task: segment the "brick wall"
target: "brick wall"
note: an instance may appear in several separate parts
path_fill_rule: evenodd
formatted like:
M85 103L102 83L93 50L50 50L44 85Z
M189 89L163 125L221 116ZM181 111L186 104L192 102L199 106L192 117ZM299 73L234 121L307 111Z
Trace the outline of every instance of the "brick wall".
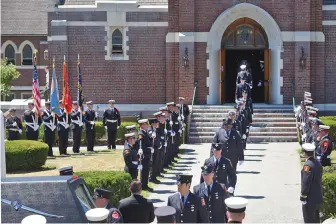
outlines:
M294 64L295 58L295 54L292 53L295 51L295 43L291 43L285 42L283 48L284 48L284 52L282 52L281 57L283 60L283 68L281 71L281 75L283 78L283 86L281 90L281 92L283 96L283 100L284 104L288 104L292 103L292 94L291 83L293 80L295 85L295 62ZM298 98L298 100L300 99L302 98Z
M127 12L126 15L126 21L129 22L168 22L168 13L166 12Z
M335 69L336 59L335 57L336 53L336 26L323 26L323 31L325 35L325 100L326 98L325 103L335 103L336 100L334 92L335 91L336 81ZM323 72L319 74L323 75Z

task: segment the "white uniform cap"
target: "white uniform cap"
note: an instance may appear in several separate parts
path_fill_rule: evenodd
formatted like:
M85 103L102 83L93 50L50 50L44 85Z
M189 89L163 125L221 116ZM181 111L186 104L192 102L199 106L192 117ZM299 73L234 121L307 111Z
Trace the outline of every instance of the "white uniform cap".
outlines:
M241 65L240 67L241 69L245 69L246 67L246 65Z
M303 144L302 145L302 149L306 151L311 152L315 150L315 145L314 145L310 143L305 143Z
M136 129L136 125L131 125L129 126L124 127L127 129Z
M170 102L165 104L168 106L172 106L176 103L172 102Z
M97 222L99 221L103 221L107 218L109 214L109 210L104 208L95 208L90 210L85 213L86 217L88 220L89 221Z
M236 213L240 213L244 212L248 203L248 200L244 198L240 197L231 197L226 199L225 200L225 204L227 205L229 213L230 212Z
M304 103L308 103L311 104L313 102L309 100L304 100Z
M179 99L184 100L186 99L183 97L179 97Z
M323 125L319 125L319 129L322 130L329 130L330 128L330 126Z
M142 119L137 122L140 124L147 123L148 121L148 119Z
M127 133L129 134L125 134L125 138L131 137L135 137L135 133Z
M312 110L307 110L308 113L312 114L316 114L316 111Z
M324 224L336 224L336 218L334 219L331 218L327 219L323 222L321 223Z
M32 100L28 100L27 104L34 104L34 101Z
M108 103L113 103L114 105L115 101L116 100L109 100Z
M306 100L312 101L313 99L310 97L305 97L305 101Z
M31 215L26 217L22 220L21 224L46 224L47 221L45 217L41 215Z
M306 106L306 109L317 111L319 111L319 109L315 107L310 106Z
M158 116L162 115L162 112L157 112L152 115L154 116Z
M304 94L312 95L311 94L310 92L306 92L306 90Z
M235 115L236 113L236 111L232 110L231 109L228 113L228 115Z

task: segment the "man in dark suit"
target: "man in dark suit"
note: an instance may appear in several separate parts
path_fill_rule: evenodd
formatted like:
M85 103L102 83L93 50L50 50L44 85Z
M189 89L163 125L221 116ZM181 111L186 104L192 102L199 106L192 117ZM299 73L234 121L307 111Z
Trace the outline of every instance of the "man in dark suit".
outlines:
M319 162L319 161L314 158L314 154L315 146L309 143L306 143L302 145L303 150L306 160L304 164L303 168L301 172L301 193L300 200L302 203L302 209L304 221L306 223L320 223L320 219L319 210L323 202L322 187L322 178L323 168Z
M245 217L245 213L246 207L248 203L248 200L244 198L240 197L231 197L224 200L227 207L228 212L227 213L228 223L242 223L242 222Z
M106 130L107 130L108 140L108 149L116 149L116 143L117 131L119 128L121 124L120 113L118 109L114 107L115 101L116 100L110 100L108 101L109 105L109 108L104 111L103 118L103 124Z
M177 175L178 193L172 195L168 197L168 206L173 206L176 210L176 223L209 223L209 216L206 207L205 200L201 198L190 192L191 181L192 179L192 175Z
M222 155L222 144L218 143L217 143L212 146L214 150L213 155L213 156L205 160L204 165L211 166L215 167L214 168L214 181L224 185L229 189L227 189L229 193L233 194L235 186L237 181L237 177L236 172L233 167L230 160ZM203 176L201 176L201 183L205 182L204 181Z
M226 223L226 206L224 200L229 197L226 191L226 185L218 183L213 181L215 168L214 164L209 164L202 167L202 176L205 182L195 186L193 190L194 194L198 196L203 200L205 200L207 209L209 213L209 217L210 223Z
M86 134L87 147L87 151L89 152L93 152L94 151L95 135L95 121L98 116L97 111L96 113L93 109L93 102L91 101L87 101L89 102L86 102L88 108L84 113L84 118Z
M132 181L131 185L130 186L130 190L132 194L130 197L120 200L119 204L119 208L118 208L121 213L122 214L124 223L149 223L153 222L155 217L154 214L154 208L153 203L149 200L141 196L142 186L141 182L139 181Z

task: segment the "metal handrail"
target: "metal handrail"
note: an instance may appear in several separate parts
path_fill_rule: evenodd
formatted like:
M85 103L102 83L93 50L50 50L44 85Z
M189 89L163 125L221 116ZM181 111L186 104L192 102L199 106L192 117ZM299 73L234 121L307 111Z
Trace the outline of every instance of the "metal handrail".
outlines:
M294 114L296 110L296 108L295 95L294 80L292 80L291 83L292 97L293 109Z
M190 113L188 117L188 120L187 125L188 123L187 130L187 143L189 142L189 138L190 128L191 118L192 116L194 103L195 99L196 91L198 83L198 81L195 81L194 84L194 90L193 95L192 102L190 110Z

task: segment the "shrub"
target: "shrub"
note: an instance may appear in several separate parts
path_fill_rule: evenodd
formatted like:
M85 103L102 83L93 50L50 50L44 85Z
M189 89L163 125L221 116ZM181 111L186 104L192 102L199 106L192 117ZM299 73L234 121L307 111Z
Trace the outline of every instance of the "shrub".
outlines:
M44 143L36 141L24 140L18 140L14 141L5 141L6 161L6 166L7 172L20 171L24 171L35 170L39 168L44 165L47 159L48 149L48 145Z
M88 171L84 172L75 172L75 174L81 176L89 187L92 192L93 192L95 188L100 188L109 190L113 193L110 196L110 201L113 206L117 206L119 201L124 198L129 197L130 195L129 187L132 180L131 176L127 173L120 171Z
M333 172L324 173L323 178L322 176L323 188L323 203L322 208L321 210L324 216L324 218L328 218L332 216L334 214L336 214L336 173L335 171Z
M332 117L327 116L323 117L320 117L320 118L324 123L326 125L330 126L329 134L332 140L335 141L336 139L336 117Z

